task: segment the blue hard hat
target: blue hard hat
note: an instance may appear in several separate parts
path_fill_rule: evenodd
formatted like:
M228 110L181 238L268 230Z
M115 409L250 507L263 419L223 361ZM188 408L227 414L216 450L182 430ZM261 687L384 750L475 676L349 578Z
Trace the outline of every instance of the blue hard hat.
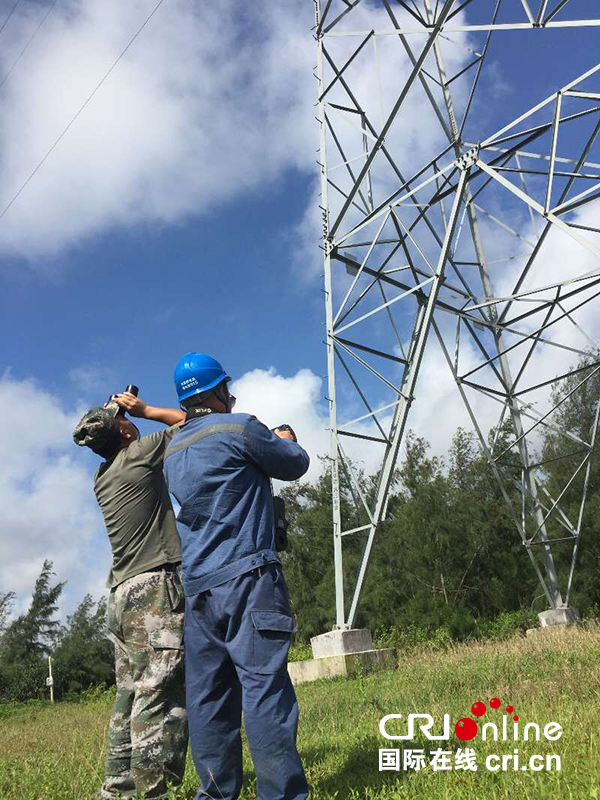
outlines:
M189 352L180 359L175 369L174 376L175 385L178 396L180 402L194 395L202 393L216 387L220 382L232 380L217 360L206 354L194 352Z

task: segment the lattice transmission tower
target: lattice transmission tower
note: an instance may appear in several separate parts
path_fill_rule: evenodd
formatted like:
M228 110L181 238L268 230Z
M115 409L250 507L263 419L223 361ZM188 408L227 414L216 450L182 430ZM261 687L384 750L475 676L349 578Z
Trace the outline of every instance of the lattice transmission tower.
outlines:
M433 404L430 356L435 347L446 375L452 375L468 419L491 466L551 610L569 607L598 422L599 404L584 430L568 422L564 404L588 388L599 369L600 277L600 81L599 46L581 55L587 71L572 75L573 30L582 31L600 44L600 17L593 3L573 0L314 0L320 139L320 199L324 256L337 628L353 627L373 545L383 521L411 406ZM560 444L554 457L563 460L568 476L559 492L549 490L541 432L551 432ZM344 586L343 554L345 537L363 537L364 549L354 586ZM559 79L548 85L546 52L528 72L513 63L544 47L544 36L552 45L551 57L560 65ZM378 466L376 486L366 493L356 467L357 442ZM359 525L342 519L339 479L344 479L362 516ZM418 392L421 365L428 370L429 395ZM505 89L508 75L519 82L515 92ZM557 571L557 547L568 568Z

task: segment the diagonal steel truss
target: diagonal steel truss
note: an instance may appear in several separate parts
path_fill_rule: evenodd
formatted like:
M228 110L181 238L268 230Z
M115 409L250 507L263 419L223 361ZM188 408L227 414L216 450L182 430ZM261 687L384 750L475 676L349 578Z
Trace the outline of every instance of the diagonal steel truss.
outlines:
M587 355L589 364L573 392L580 391L600 368L590 315L600 291L600 233L587 211L600 196L600 64L595 65L490 135L481 135L490 84L486 71L492 39L508 32L600 27L600 20L571 17L582 5L575 0L314 0L320 139L320 201L323 235L337 627L353 627L374 541L382 523L424 356L436 342L508 505L511 516L551 608L569 605L600 410L584 438L560 424L560 402L551 389L578 372L572 361ZM558 496L551 498L544 477L544 463L537 455L540 432L545 428L572 443L572 475ZM380 466L374 491L367 496L344 442L358 442L377 451ZM364 537L364 550L347 612L342 541L349 535ZM346 475L360 518L350 525L341 517L340 474ZM555 547L573 547L566 582L556 573ZM572 520L562 501L574 485L581 496L577 518ZM509 422L512 433L509 443L502 433Z

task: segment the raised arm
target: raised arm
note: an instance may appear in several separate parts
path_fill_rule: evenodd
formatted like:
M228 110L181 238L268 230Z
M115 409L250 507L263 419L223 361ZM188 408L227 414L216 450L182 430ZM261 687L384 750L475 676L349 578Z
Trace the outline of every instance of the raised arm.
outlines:
M118 405L126 411L133 417L143 418L162 423L169 426L175 425L184 421L186 416L185 412L179 409L171 408L164 408L151 406L141 399L130 393L125 392L116 395L112 398L118 403Z
M247 450L250 457L269 477L287 481L296 480L307 472L309 465L309 457L305 450L292 438L293 431L280 431L277 435L252 416L245 425L244 436Z

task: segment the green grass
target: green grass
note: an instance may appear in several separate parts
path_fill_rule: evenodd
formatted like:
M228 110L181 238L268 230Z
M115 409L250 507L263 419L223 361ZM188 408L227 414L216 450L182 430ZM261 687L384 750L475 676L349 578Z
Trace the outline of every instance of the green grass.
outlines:
M600 756L597 749L600 699L600 627L589 626L553 634L542 632L531 638L516 637L505 642L462 644L444 651L413 653L401 661L397 671L362 676L348 681L324 681L297 687L301 713L299 747L312 789L311 800L402 798L472 800L503 798L554 800L566 798L600 798ZM105 694L82 703L62 703L52 707L42 703L0 706L0 798L22 800L70 798L89 799L101 783L104 745L111 698ZM379 773L378 748L395 746L379 735L379 719L386 713L428 712L441 721L443 713L449 713L452 725L461 716L469 716L473 701L488 702L493 695L513 705L522 722L560 722L565 733L557 742L473 742L479 765L478 772L434 772L429 768L420 772ZM563 766L560 772L488 772L483 763L487 753L511 753L516 746L522 755L557 753ZM193 799L198 784L191 760L177 798ZM463 744L453 734L450 742L431 742L421 737L406 746L454 750ZM246 800L256 797L250 759L245 749L246 780L242 796Z

